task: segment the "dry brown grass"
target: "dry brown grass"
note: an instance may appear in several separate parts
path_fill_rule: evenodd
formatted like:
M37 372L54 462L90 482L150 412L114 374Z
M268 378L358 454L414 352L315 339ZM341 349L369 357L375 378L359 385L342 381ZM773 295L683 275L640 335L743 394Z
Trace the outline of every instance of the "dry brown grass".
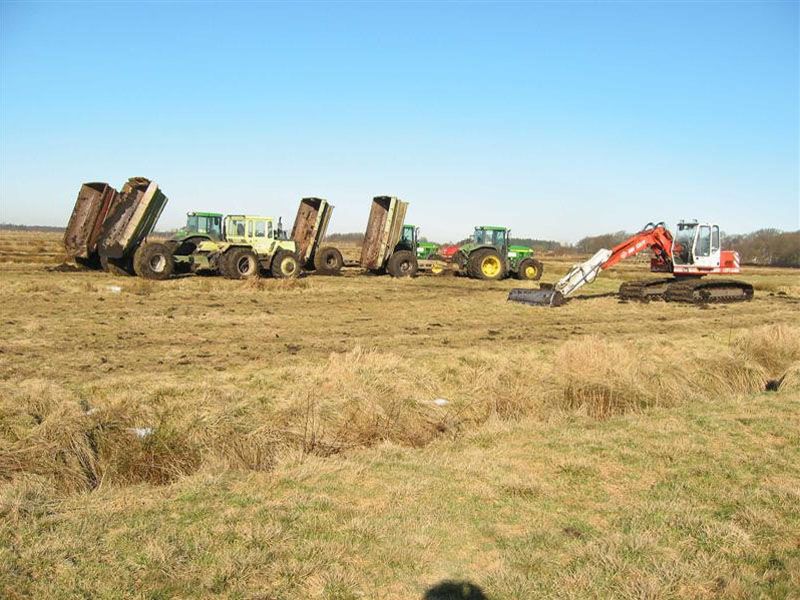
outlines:
M779 377L790 367L800 361L800 329L785 323L781 323L754 328L742 334L735 340L733 345L735 349L744 359L753 361L765 369L769 377Z
M442 436L478 426L490 418L548 417L554 411L576 412L600 419L650 408L762 392L768 379L766 369L736 353L720 350L710 358L702 350L662 352L659 362L645 359L646 346L622 345L590 336L561 344L547 361L540 361L539 381L532 387L523 378L530 354L512 358L480 354L464 361L460 369L446 368L437 378L400 355L357 347L350 352L330 354L316 369L293 365L275 370L281 395L265 405L237 391L214 397L195 390L148 393L142 398L132 389L90 402L59 386L39 379L1 384L3 444L0 448L0 472L7 478L32 474L49 479L58 489L67 492L147 482L153 484L168 483L201 467L268 470L279 453L329 455L386 441L419 448ZM792 344L798 330L783 328L779 337L769 336L772 353L790 355L779 340ZM737 339L737 348L760 348L766 334L756 329L751 337L744 333ZM255 374L248 387L255 390L275 385L267 379ZM136 435L136 430L147 430L146 436ZM447 400L437 406L436 398Z
M155 283L94 273L49 273L30 264L9 263L0 268L0 565L0 589L41 596L61 587L75 595L113 595L110 581L164 596L360 597L417 598L421 579L476 575L494 591L492 599L518 598L534 588L546 596L565 590L576 595L639 595L662 586L688 598L712 594L711 573L724 572L728 591L758 592L770 550L758 542L736 546L737 527L779 548L784 565L795 564L773 532L785 531L795 482L788 456L796 446L799 298L758 293L753 303L705 308L665 304L618 304L612 297L575 301L560 309L542 310L504 302L513 281L490 283L453 278L324 277L246 282L196 276ZM762 269L750 276L755 284L795 289L794 272ZM609 292L647 267L638 264L597 282L589 292ZM766 381L785 374L779 394L760 395ZM570 265L552 261L544 278L552 282ZM646 565L662 563L680 567L664 573ZM74 555L80 574L62 561ZM785 574L772 579L787 586Z

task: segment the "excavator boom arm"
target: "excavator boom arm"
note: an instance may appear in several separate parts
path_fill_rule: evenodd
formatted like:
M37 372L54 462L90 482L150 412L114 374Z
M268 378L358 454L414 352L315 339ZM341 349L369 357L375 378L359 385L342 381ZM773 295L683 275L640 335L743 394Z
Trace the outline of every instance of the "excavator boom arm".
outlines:
M600 270L609 269L625 259L635 255L648 248L652 249L658 259L671 264L672 235L663 223L654 224L650 223L642 230L616 246L610 250L604 249L600 250L588 260L573 267L553 288L563 296L567 297L584 285L593 282Z

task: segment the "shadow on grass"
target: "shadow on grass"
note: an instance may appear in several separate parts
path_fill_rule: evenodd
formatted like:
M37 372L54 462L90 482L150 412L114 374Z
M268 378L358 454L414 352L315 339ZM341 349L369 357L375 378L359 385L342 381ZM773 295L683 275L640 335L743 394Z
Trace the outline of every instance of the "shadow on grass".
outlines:
M423 600L490 600L480 587L467 581L460 581L446 580L435 585L426 591Z

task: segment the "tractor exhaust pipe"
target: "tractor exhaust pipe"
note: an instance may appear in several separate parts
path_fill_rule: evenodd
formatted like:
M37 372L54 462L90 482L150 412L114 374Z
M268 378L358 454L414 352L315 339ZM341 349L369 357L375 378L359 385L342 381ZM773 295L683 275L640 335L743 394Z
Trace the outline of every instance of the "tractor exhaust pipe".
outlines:
M540 306L553 307L560 306L566 303L566 299L561 292L555 290L551 284L541 284L540 289L518 288L512 289L509 294L507 300L535 306Z

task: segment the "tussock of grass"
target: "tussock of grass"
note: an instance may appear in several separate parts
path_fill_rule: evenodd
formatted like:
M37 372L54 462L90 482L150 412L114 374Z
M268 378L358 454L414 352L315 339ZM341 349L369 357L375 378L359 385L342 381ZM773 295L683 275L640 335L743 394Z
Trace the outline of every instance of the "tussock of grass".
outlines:
M349 352L332 354L312 375L299 378L294 400L284 415L289 423L289 431L293 438L299 441L304 451L326 454L348 447L369 445L386 440L413 446L425 445L444 427L435 410L418 402L426 387L418 368L396 355L358 348Z
M788 368L783 377L779 390L783 392L800 392L800 361Z
M671 404L676 400L675 389L670 389L671 379L659 370L659 363L642 356L635 348L590 336L565 343L555 354L554 363L548 377L548 394L551 404L563 410L576 410L598 418L629 412L652 406Z
M758 327L748 331L736 338L733 345L735 349L742 357L753 361L763 367L770 377L780 377L791 365L800 361L800 328L782 324Z
M94 489L106 480L127 484L145 482L159 484L168 482L195 469L199 463L199 450L187 434L165 419L157 423L150 434L137 436L134 429L142 427L142 411L124 404L114 405L92 410L68 391L58 386L35 380L22 382L16 385L4 384L1 389L3 438L0 442L0 472L6 479L21 473L48 477L59 490L70 492Z
M753 394L763 390L771 369L781 370L795 355L794 344L798 338L797 331L784 327L758 329L744 334L737 339L736 351L693 349L689 351L664 347L657 350L612 342L593 336L567 342L556 352L551 370L548 374L548 396L551 404L561 409L583 412L597 418L637 411L652 406L668 406L689 401L703 401L729 395Z

